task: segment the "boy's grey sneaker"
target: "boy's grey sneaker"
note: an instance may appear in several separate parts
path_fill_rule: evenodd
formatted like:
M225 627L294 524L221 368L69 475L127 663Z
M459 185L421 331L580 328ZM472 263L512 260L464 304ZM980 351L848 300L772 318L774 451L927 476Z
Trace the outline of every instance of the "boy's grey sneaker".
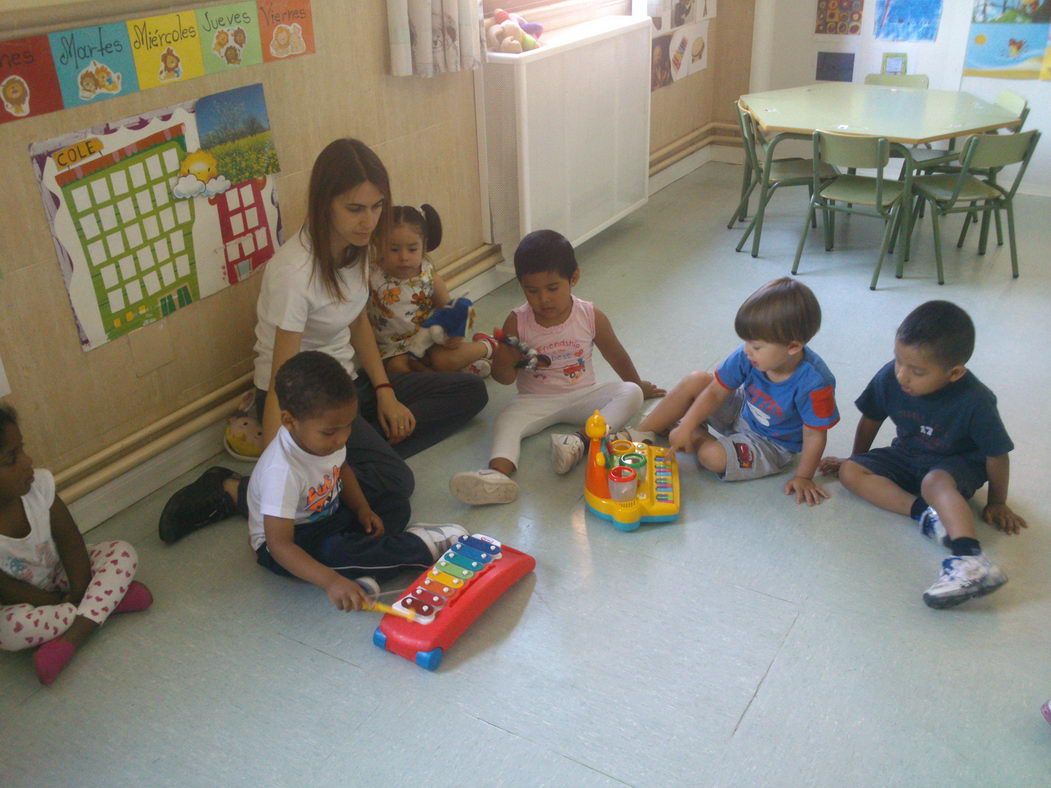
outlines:
M429 548L433 560L437 560L442 555L462 536L468 535L467 529L460 525L451 523L440 524L416 523L406 528L406 532L417 536Z
M361 587L373 602L378 598L380 591L379 583L372 576L362 576L353 579Z
M517 499L518 485L509 476L492 469L483 469L475 471L462 472L453 476L449 484L450 492L461 501L470 505L498 504L509 503Z
M585 451L585 443L577 434L551 434L550 439L552 465L556 473L561 475L569 472L581 459Z
M173 543L190 533L205 526L236 514L236 504L223 489L223 481L235 475L233 471L220 467L213 467L206 470L198 479L174 493L165 506L160 517L158 528L160 539L168 544Z
M933 507L928 506L926 510L922 513L919 522L922 534L927 538L946 547L949 547L949 538L946 530L941 521L939 516Z
M952 607L973 598L994 592L1007 582L1007 575L983 554L975 556L954 556L944 560L939 578L924 594L924 601L930 607L937 609Z

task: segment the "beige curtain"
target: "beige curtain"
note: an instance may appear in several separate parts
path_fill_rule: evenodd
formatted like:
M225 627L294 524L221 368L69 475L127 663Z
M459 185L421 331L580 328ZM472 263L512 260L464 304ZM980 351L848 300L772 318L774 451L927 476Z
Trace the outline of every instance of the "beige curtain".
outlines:
M483 51L481 27L482 10L480 0L386 0L391 54L391 73L396 76L420 76L429 77L435 74L478 68L481 64Z

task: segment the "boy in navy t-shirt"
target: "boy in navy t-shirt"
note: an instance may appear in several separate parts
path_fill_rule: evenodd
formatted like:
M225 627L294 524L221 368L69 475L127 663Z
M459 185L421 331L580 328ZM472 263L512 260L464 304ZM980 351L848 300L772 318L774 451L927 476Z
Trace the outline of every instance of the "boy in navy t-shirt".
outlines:
M949 607L997 590L1008 578L981 550L968 500L988 480L988 500L982 518L1007 533L1016 533L1027 524L1006 505L1009 473L1008 454L1014 447L998 414L995 395L964 367L974 349L975 331L971 318L959 307L947 301L930 301L913 310L897 329L894 359L878 372L855 403L862 414L857 428L852 456L846 461L830 456L821 462L822 471L838 473L845 488L886 510L909 515L919 521L922 534L951 548L954 556L944 560L938 580L924 594L924 602L935 609ZM869 450L882 424L889 416L898 431L890 447Z
M812 481L826 443L826 431L838 422L834 377L819 356L805 345L820 329L821 309L811 289L793 279L781 278L763 286L742 303L735 320L735 330L745 343L721 363L714 374L695 371L681 381L628 436L634 440L650 440L679 421L668 436L671 449L694 451L701 465L727 481L758 478L782 472L800 454L795 474L784 486L785 494L794 494L798 503L816 504L829 495Z

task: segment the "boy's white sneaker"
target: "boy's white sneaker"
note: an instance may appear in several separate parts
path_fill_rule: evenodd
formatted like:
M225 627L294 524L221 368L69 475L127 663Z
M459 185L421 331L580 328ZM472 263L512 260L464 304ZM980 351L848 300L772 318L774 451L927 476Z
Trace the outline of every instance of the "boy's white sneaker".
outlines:
M374 601L378 598L380 591L379 583L372 576L363 576L353 579L360 586L361 586L367 595Z
M656 432L648 431L644 431L631 427L627 427L610 435L611 440L626 440L639 443L645 443L651 445L656 445L659 437Z
M462 472L453 476L449 484L450 492L461 501L470 505L498 504L509 503L517 499L518 487L516 482L501 472L491 469L483 469L474 471Z
M924 601L930 607L937 609L952 607L973 598L994 592L1007 582L1007 575L983 554L975 556L954 556L943 560L939 579L923 594Z
M461 536L469 535L467 529L460 525L451 523L441 524L416 523L406 528L406 532L414 535L421 539L431 552L432 559L436 560L449 549L451 545L457 542Z
M474 374L482 378L488 377L491 373L491 362L487 359L483 358L473 362L462 370L467 373Z
M928 506L926 510L922 513L919 522L922 535L931 540L941 545L948 547L948 534L937 513L933 507Z
M577 434L552 434L550 437L552 466L557 474L566 474L579 462L585 451L585 443Z

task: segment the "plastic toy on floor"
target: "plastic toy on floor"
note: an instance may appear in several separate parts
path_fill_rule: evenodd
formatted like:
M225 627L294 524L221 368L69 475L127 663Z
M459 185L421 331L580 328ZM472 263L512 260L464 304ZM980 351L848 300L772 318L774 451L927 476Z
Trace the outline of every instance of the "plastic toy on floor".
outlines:
M589 440L585 481L585 499L588 509L599 517L612 521L621 531L634 531L641 523L668 522L678 519L681 499L678 464L674 453L668 449L625 440L610 440L606 437L607 424L598 410L586 421L585 430Z
M461 537L430 569L423 572L391 608L373 634L373 642L377 646L407 659L428 670L436 670L444 653L485 609L517 581L535 568L535 559L527 554L503 545L498 541L482 534Z
M549 367L552 361L546 354L541 354L536 350L517 337L506 335L502 329L495 328L493 335L497 340L519 351L524 357L515 364L515 368L524 368L533 371L539 367Z
M449 338L464 337L473 326L475 313L472 301L465 297L459 297L443 308L436 310L421 324L420 328L408 343L407 347L408 353L421 360L432 345L446 343Z
M252 462L256 461L262 453L263 445L262 426L255 416L255 391L251 390L245 393L239 403L237 411L228 419L223 440L225 450L233 457L240 460Z

